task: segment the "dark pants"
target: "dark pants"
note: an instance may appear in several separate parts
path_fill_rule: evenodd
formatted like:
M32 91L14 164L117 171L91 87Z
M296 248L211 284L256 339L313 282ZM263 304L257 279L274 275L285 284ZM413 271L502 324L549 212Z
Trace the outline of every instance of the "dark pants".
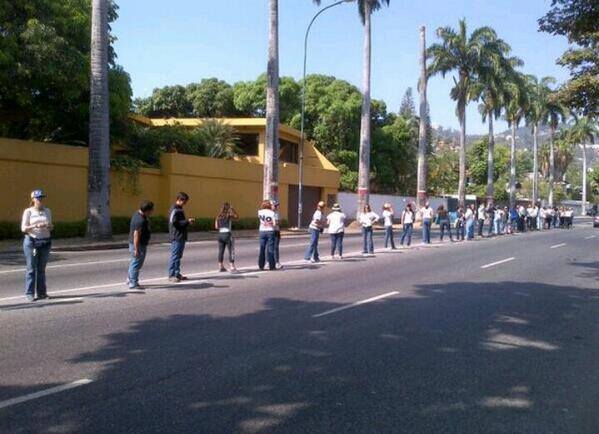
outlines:
M229 255L229 263L234 265L235 259L234 240L231 232L220 232L218 238L218 245L219 249L218 254L218 261L221 265L224 260L225 249L228 249Z
M431 242L430 238L431 224L432 224L431 219L423 219L422 226L423 235L422 233L423 243L425 243L430 244Z
M482 237L483 235L484 223L484 219L479 219L478 222L478 233L479 237Z
M401 243L402 247L407 236L407 245L410 247L413 228L413 223L405 223L403 226L403 233L402 235L400 245Z
M169 261L169 265L168 269L169 277L177 277L181 275L180 269L181 261L184 251L186 242L183 240L171 240L171 252Z
M373 233L373 227L371 226L369 227L364 227L362 228L363 236L363 253L368 253L373 254L374 252Z
M393 226L386 226L385 229L385 233L384 246L386 249L390 243L391 248L394 249L396 248L394 240Z
M440 240L443 241L444 236L446 229L448 233L450 240L453 241L453 237L452 235L451 228L449 220L441 220L440 223Z
M495 217L491 216L489 222L488 232L488 236L491 236L493 233L494 222L494 218Z
M23 243L23 249L26 261L25 289L27 297L28 296L34 297L37 289L37 296L44 298L47 294L46 279L45 272L51 248L51 244L50 243L45 246L34 249L33 242L29 236L25 236Z
M142 267L145 261L147 250L147 245L139 245L138 256L134 256L134 247L133 243L129 243L129 249L131 256L129 268L128 273L128 282L129 288L135 288L139 283L139 274Z
M343 247L344 233L342 232L340 233L336 233L330 234L331 240L331 256L334 256L336 251L338 250L340 258L341 257L343 256Z
M280 246L281 234L280 230L276 230L274 231L275 241L274 251L275 261L278 265L280 262L279 248Z
M457 240L461 240L463 241L465 237L465 228L463 223L456 228L456 234Z
M258 263L260 270L264 269L266 260L268 259L269 268L272 270L276 269L276 264L274 256L274 250L275 242L274 231L261 231L259 235L260 246Z
M304 260L312 260L319 261L318 242L319 242L320 230L316 229L310 228L310 243L305 253Z

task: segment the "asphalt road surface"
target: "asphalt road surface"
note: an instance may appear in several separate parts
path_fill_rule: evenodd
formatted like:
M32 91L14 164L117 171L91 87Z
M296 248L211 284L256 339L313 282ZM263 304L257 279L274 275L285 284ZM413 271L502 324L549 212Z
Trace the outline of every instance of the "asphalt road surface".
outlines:
M164 279L168 246L152 246L141 278L147 291L128 291L124 286L127 252L122 250L54 254L48 273L50 301L24 303L22 259L17 255L0 255L0 432L13 434L50 433L290 433L450 433L599 434L599 231L584 223L571 230L556 230L458 243L445 243L390 252L379 250L374 258L361 257L359 237L346 239L347 259L306 265L301 259L307 241L303 238L284 239L281 249L284 271L256 271L256 240L237 240L239 274L215 273L215 242L189 244L182 269L191 280L171 285ZM328 238L323 238L321 250L327 256Z

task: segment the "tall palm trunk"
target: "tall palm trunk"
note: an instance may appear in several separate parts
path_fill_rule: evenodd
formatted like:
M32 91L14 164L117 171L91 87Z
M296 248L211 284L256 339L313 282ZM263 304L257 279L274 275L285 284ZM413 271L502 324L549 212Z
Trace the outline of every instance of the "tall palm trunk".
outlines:
M511 125L512 133L512 138L510 152L510 196L509 200L510 208L513 208L515 205L515 200L516 196L515 192L516 182L516 153L515 149L516 127L516 123L512 121L512 127Z
M269 41L268 54L267 77L266 120L266 137L264 161L263 198L271 200L278 201L279 194L278 189L278 178L279 138L278 134L279 122L279 61L278 38L278 0L269 0Z
M98 240L110 238L112 234L110 206L110 145L109 112L108 61L108 0L92 0L91 49L90 106L89 133L88 193L87 237Z
M489 129L488 136L488 150L487 163L488 167L487 176L487 206L489 207L493 205L494 201L494 139L493 113L491 109L488 112L488 125Z
M554 139L555 128L552 123L550 126L550 138L549 142L550 144L549 167L549 189L548 198L549 206L552 207L554 206L554 190L555 168L555 162Z
M418 154L417 177L417 207L422 206L426 199L427 167L426 155L427 141L426 143L427 135L427 81L426 46L426 26L420 26L420 43L421 55L420 62L421 72L419 86L420 99L419 108L419 131Z
M364 29L363 52L363 97L361 115L360 146L359 153L358 197L358 215L369 200L370 172L371 132L370 101L371 52L371 4L367 0L364 5Z
M587 163L586 144L582 142L582 150L583 156L582 160L583 162L582 185L582 216L586 215L587 195Z
M538 126L535 122L533 125L533 184L532 201L536 206L538 199L538 194L539 188L538 184L539 180L538 173Z
M460 138L459 161L459 172L458 195L459 206L465 207L465 195L466 173L466 122L465 103L458 103L458 113L460 128Z

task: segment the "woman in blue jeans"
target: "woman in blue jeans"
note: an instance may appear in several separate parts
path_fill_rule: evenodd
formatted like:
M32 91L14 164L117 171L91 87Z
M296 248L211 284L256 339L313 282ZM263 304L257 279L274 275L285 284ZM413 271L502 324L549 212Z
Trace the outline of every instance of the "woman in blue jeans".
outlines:
M42 190L34 190L31 194L31 206L24 211L21 223L21 231L25 234L23 244L23 249L26 261L26 272L25 281L26 297L28 301L33 302L37 291L37 300L48 299L45 273L51 247L51 232L53 228L51 210L43 205L43 200L46 196Z
M414 211L411 202L406 207L402 214L401 222L403 229L403 233L401 238L400 245L403 246L407 236L407 246L410 246L413 228L413 224L415 219Z
M375 213L371 209L370 205L365 205L362 213L360 216L360 224L362 225L363 239L363 255L369 255L367 254L374 255L373 232L373 224L381 218Z

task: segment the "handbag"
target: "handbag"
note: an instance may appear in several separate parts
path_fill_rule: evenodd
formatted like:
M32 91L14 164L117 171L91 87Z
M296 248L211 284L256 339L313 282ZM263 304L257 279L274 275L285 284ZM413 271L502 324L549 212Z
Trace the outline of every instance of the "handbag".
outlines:
M29 236L30 239L32 243L34 249L46 248L47 247L51 245L51 240L50 238L46 238L40 239Z

